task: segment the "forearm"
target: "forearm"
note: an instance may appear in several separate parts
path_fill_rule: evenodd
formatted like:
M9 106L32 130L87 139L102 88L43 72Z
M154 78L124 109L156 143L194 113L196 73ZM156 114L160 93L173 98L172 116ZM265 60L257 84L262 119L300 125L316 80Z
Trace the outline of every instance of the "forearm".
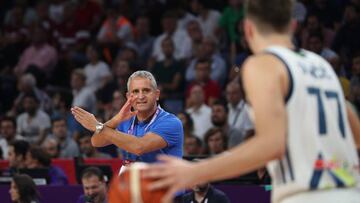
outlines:
M108 127L112 129L116 129L117 127L122 121L116 121L115 117L112 118L106 122L104 124Z
M206 161L201 161L195 165L198 179L202 182L206 182L222 180L235 177L252 171L265 166L268 161L276 159L282 156L283 152L281 151L279 147L276 147L277 143L272 143L271 146L268 144L271 143L268 139L261 139L254 137L248 141L220 155L210 159ZM204 168L208 168L212 170L203 170ZM227 166L227 171L222 169ZM260 152L259 149L263 149Z
M113 144L122 149L126 151L134 154L139 155L143 153L144 149L141 139L134 136L123 133L106 126L99 134L96 135L101 136L102 136L107 143Z

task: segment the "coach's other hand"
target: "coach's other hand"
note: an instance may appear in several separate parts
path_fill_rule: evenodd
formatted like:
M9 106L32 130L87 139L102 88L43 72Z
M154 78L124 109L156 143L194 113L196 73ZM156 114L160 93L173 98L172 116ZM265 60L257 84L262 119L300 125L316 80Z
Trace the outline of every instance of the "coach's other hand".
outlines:
M96 129L96 125L98 122L93 114L92 114L81 108L77 106L75 106L71 108L71 111L76 120L85 128L89 130L94 132Z

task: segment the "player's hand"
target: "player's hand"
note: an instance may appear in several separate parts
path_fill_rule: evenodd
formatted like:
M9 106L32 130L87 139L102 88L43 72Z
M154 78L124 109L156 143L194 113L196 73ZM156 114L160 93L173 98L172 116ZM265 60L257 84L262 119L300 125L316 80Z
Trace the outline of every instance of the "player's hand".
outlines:
M144 174L145 178L157 179L149 185L149 190L154 190L164 188L168 188L167 192L163 198L162 202L164 203L171 202L176 192L181 190L187 188L193 187L196 183L196 179L194 171L194 164L184 160L174 157L167 156L161 155L163 156L159 156L158 160L161 161L160 163L152 164L146 169Z
M88 112L85 110L79 107L76 106L71 108L71 111L76 120L84 127L89 130L94 132L96 129L96 125L98 122L93 114Z
M137 114L137 110L133 111L131 111L132 104L134 103L137 97L130 95L126 102L120 110L111 120L111 125L117 126L117 125L126 120L129 119Z

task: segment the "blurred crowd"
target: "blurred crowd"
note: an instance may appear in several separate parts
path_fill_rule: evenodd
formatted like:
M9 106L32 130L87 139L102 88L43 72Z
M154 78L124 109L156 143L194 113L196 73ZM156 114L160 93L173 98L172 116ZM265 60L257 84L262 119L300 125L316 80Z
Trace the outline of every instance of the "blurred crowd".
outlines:
M184 127L184 156L212 155L220 153L238 144L254 134L253 125L239 75L243 61L251 54L245 39L242 27L244 13L242 0L133 0L16 0L0 2L0 119L0 158L21 163L22 167L32 167L31 161L44 152L50 158L70 158L74 157L93 158L102 158L121 157L114 146L96 149L91 146L91 133L82 128L71 115L70 110L71 106L79 106L94 114L101 121L106 121L119 111L126 100L127 79L134 71L143 69L151 71L157 80L161 93L160 104L163 108L179 117ZM298 0L294 7L294 18L297 24L293 41L298 48L304 48L317 53L330 62L338 76L346 98L359 113L360 105L360 0ZM30 148L23 153L16 151L14 144L20 140L30 144ZM32 161L45 165L49 162Z

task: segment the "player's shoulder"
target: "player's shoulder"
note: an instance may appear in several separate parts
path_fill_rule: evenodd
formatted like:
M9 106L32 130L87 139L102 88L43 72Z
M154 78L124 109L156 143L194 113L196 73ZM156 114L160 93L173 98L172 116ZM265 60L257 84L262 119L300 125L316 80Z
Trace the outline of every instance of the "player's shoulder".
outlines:
M249 75L251 78L251 75L267 74L276 75L284 72L285 68L285 64L277 57L272 54L268 53L261 53L263 54L258 54L248 57L243 66L243 74L245 75Z

